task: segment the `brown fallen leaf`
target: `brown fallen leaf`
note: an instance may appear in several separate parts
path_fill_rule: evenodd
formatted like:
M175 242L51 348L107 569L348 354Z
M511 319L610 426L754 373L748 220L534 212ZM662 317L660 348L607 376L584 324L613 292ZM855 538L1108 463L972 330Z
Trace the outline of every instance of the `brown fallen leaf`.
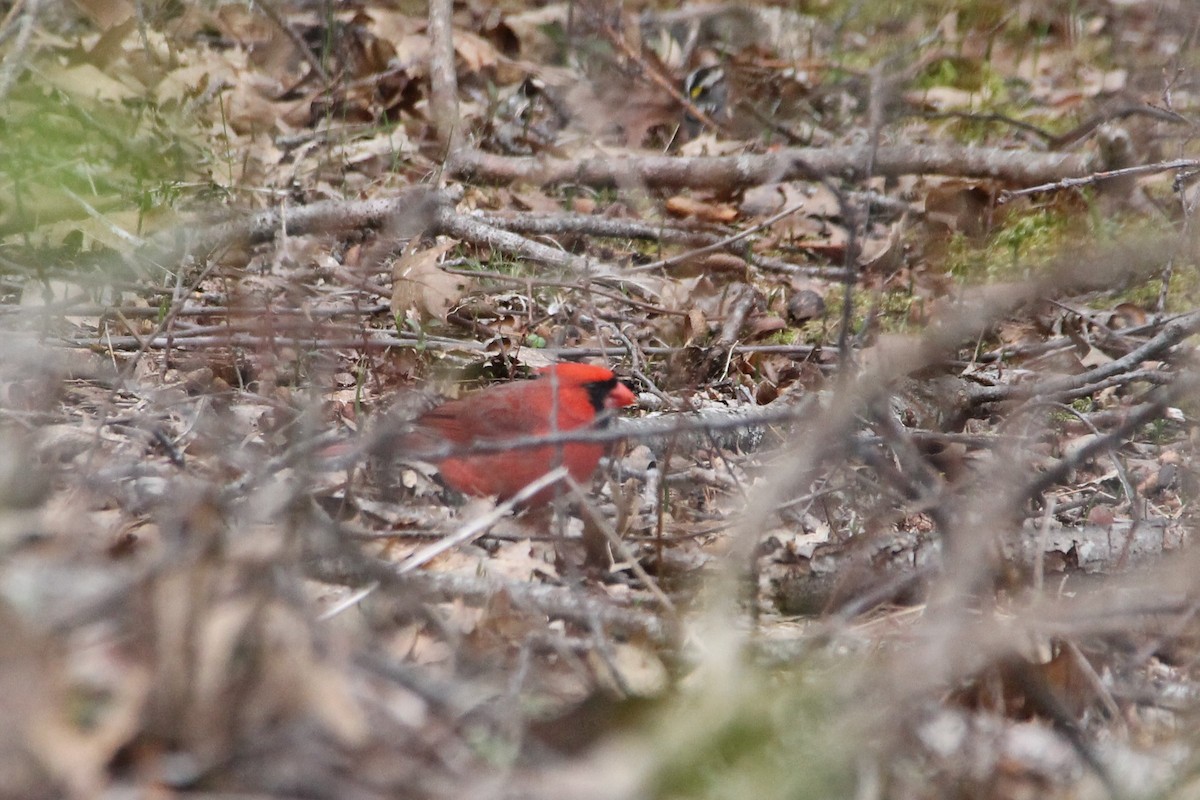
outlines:
M823 297L817 292L810 289L802 289L793 293L787 302L786 311L789 321L794 325L801 325L809 320L818 318L824 315L826 307Z
M444 320L448 311L461 299L465 288L465 279L442 271L438 266L440 258L455 245L455 241L447 241L425 249L413 249L419 246L415 242L410 244L393 264L393 290L390 307L396 317L414 314L421 321L432 319Z
M135 4L127 0L75 0L75 5L87 15L100 30L105 31L125 23L133 17L135 12Z
M925 210L927 218L935 225L944 225L950 232L961 233L972 238L984 235L993 222L996 187L978 182L947 181L931 187L925 199Z
M756 340L787 329L787 323L778 316L762 314L751 317L744 331L744 337L748 340Z
M1146 324L1148 316L1145 310L1135 303L1124 302L1115 306L1113 317L1110 323L1110 327L1118 329L1128 327L1134 327Z
M729 223L738 218L738 211L733 205L722 203L711 203L683 196L677 195L667 199L665 206L668 213L678 217L692 217L706 222L717 223Z

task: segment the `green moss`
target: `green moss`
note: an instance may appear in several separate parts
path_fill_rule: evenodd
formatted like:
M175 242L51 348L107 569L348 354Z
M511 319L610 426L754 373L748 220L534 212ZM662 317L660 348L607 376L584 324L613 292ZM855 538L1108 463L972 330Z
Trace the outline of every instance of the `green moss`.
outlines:
M769 345L793 345L800 341L802 336L802 332L807 326L807 325L802 328L786 328L776 332L765 338L762 343Z
M1103 214L1094 207L1089 217L1088 231L1097 243L1119 247L1130 241L1164 242L1164 267L1170 250L1170 243L1176 240L1178 233L1171 221L1158 218L1148 218L1130 213ZM1187 251L1176 256L1166 297L1166 311L1194 308L1200 300L1200 271L1196 262ZM1094 300L1092 304L1094 308L1108 309L1123 303L1129 303L1147 310L1156 308L1162 288L1161 273L1134 285L1114 287L1114 291Z
M1082 210L1077 196L1018 212L1012 212L984 239L975 239L958 233L951 237L942 256L944 269L966 283L1021 280L1036 275L1076 249L1111 246L1115 248L1132 241L1169 243L1179 235L1171 222L1127 213L1102 213L1100 205L1087 196L1083 199L1089 204ZM1146 280L1130 285L1114 285L1111 291L1093 296L1090 302L1094 308L1107 310L1125 302L1148 310L1156 307L1162 286L1160 275L1151 275ZM1195 261L1179 259L1174 266L1167 296L1167 310L1193 308L1200 300L1200 269ZM1164 243L1164 263L1168 246Z
M910 329L912 307L915 299L912 293L906 289L883 292L856 288L852 295L851 333L858 334L869 319L873 325L886 332L904 332ZM844 295L842 291L830 292L826 300L827 311L824 320L812 320L799 330L802 340L809 344L826 344L830 338L837 338L841 321Z
M990 83L995 84L995 77L987 75L990 71L982 60L955 56L944 56L929 63L915 81L915 87L919 89L927 89L940 86L945 86L972 92L980 92Z
M461 269L483 272L492 272L519 277L536 274L524 261L510 254L502 252L493 252L488 261L484 262L478 258L473 249L461 244L452 250L453 258L462 260Z
M1189 262L1181 264L1177 264L1171 274L1165 301L1165 311L1170 312L1195 308L1200 301L1200 271L1195 263ZM1161 276L1155 276L1137 284L1116 292L1099 297L1091 303L1093 308L1107 310L1122 304L1131 304L1147 311L1156 308L1162 288Z
M1142 427L1142 437L1151 443L1157 445L1164 445L1177 440L1176 426L1166 419L1159 418Z
M998 231L992 240L992 245L1001 257L1002 264L1004 255L1013 267L1019 267L1022 261L1040 261L1043 256L1048 256L1061 241L1061 237L1066 225L1066 219L1061 215L1048 210L1039 210L1027 215L1019 216L1011 223Z
M1062 249L1071 220L1065 212L1049 208L1036 208L1028 211L1012 214L981 243L960 234L955 234L947 247L945 267L950 273L970 283L989 281L1023 279L1035 273Z

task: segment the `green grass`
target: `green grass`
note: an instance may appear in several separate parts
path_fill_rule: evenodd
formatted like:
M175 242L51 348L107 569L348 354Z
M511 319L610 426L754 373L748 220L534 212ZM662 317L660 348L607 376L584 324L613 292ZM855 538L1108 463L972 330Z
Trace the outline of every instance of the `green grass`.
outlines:
M114 225L135 236L145 234L156 216L167 215L208 181L204 164L209 159L194 128L176 113L139 98L88 97L81 88L74 93L31 83L19 85L10 97L0 127L4 141L0 163L0 237L18 236L51 247L69 240L78 241L83 249L123 244L108 228ZM94 219L93 213L104 217L104 224Z

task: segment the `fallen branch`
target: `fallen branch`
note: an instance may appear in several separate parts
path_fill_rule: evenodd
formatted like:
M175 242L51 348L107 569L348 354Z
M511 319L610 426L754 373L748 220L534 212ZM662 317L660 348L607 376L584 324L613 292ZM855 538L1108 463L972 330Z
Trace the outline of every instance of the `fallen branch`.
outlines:
M941 562L941 546L932 540L904 533L878 537L870 543L818 547L809 558L801 558L801 569L793 569L772 581L772 589L782 614L826 613L834 606L853 604L859 613L894 597L877 595L876 587L887 587L911 595L914 589L908 578L920 580L934 574ZM1005 536L1001 546L1006 562L1031 572L1038 561L1050 560L1048 573L1058 576L1104 574L1144 565L1167 552L1181 548L1186 542L1188 534L1171 519L1118 522L1110 526L1086 525L1080 527L1052 526L1044 535L1037 520L1030 520L1011 535ZM858 598L871 595L873 604L861 604Z
M415 236L428 229L437 207L453 200L448 194L423 186L415 186L392 197L363 201L325 201L302 206L280 206L204 227L194 233L175 227L153 237L149 246L136 254L158 263L170 263L190 254L202 256L237 243L255 243L268 241L285 228L290 235L302 235L317 232L337 232L378 226L386 220L397 220L403 235Z
M947 146L908 145L878 147L871 163L869 147L792 148L767 154L712 157L629 156L564 159L501 156L479 151L467 151L456 155L447 169L452 176L464 180L489 184L528 183L538 185L572 183L601 188L615 188L633 181L654 190L705 189L728 191L783 181L838 176L853 180L864 178L866 164L872 164L871 174L878 177L929 174L998 179L1023 186L1085 175L1092 171L1092 159L1071 154Z
M368 331L365 336L338 338L322 335L306 337L239 334L231 337L214 335L186 337L174 343L182 350L233 346L265 351L273 347L286 346L313 348L378 350L393 347L437 350L441 351L454 350L485 352L488 345L474 340ZM64 337L57 342L66 347L120 351L134 349L144 342L149 349L164 349L172 344L168 337L158 336L140 342L133 336ZM599 358L618 358L630 351L621 343L613 343L606 347L558 347L538 348L539 353L564 359ZM804 345L742 345L732 347L734 354L776 354L789 355L801 360L812 356L822 349L818 346ZM638 348L641 354L653 356L668 356L684 352L688 348L649 345Z

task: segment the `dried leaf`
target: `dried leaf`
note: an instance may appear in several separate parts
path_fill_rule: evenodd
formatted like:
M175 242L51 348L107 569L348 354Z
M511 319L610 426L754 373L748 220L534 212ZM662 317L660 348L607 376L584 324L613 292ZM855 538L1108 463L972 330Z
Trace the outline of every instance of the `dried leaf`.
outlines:
M528 539L502 544L483 567L487 574L518 581L526 581L535 580L541 577L557 578L557 572L549 559L553 559L552 547L548 554L545 547L538 547Z
M667 199L665 207L669 214L679 217L693 217L706 222L719 223L728 223L738 218L738 211L734 206L724 203L711 203L684 196L677 195Z
M686 258L672 269L672 276L677 278L704 275L714 279L723 278L729 280L746 281L749 277L749 266L744 258L728 253L710 253Z
M46 81L60 90L86 100L95 100L116 103L132 100L141 95L141 87L134 88L89 64L84 63L64 68L49 66L44 69L42 75Z
M455 245L455 241L447 241L424 250L412 249L412 243L393 265L393 292L391 300L391 310L395 316L413 314L420 320L438 319L444 320L447 313L461 299L466 281L461 277L443 272L438 266L439 259Z
M975 183L948 181L931 188L926 196L925 207L927 219L946 226L952 231L975 237L985 233L991 222L990 216L994 203L994 192Z
M651 649L632 643L614 643L610 659L602 659L594 650L590 650L588 659L600 680L611 683L614 691L631 694L636 697L651 697L659 694L666 688L668 673L660 658Z
M779 317L772 315L759 315L752 317L744 330L743 335L747 340L755 340L783 330L787 330L787 323Z
M477 73L487 68L494 67L500 59L500 55L493 45L485 39L471 32L458 29L454 33L453 41L457 56L462 59L468 72Z
M902 264L905 250L904 235L906 227L902 219L887 228L888 233L885 237L871 236L864 241L859 256L859 262L864 271L879 274L887 274L895 271Z
M1136 327L1146 324L1148 317L1146 311L1140 306L1134 303L1126 302L1116 305L1110 327L1117 328Z
M134 17L135 5L129 0L75 0L75 4L91 19L98 29L105 31L122 24Z
M789 321L795 326L824 315L826 308L823 298L819 293L810 289L803 289L794 293L788 300L786 310Z

